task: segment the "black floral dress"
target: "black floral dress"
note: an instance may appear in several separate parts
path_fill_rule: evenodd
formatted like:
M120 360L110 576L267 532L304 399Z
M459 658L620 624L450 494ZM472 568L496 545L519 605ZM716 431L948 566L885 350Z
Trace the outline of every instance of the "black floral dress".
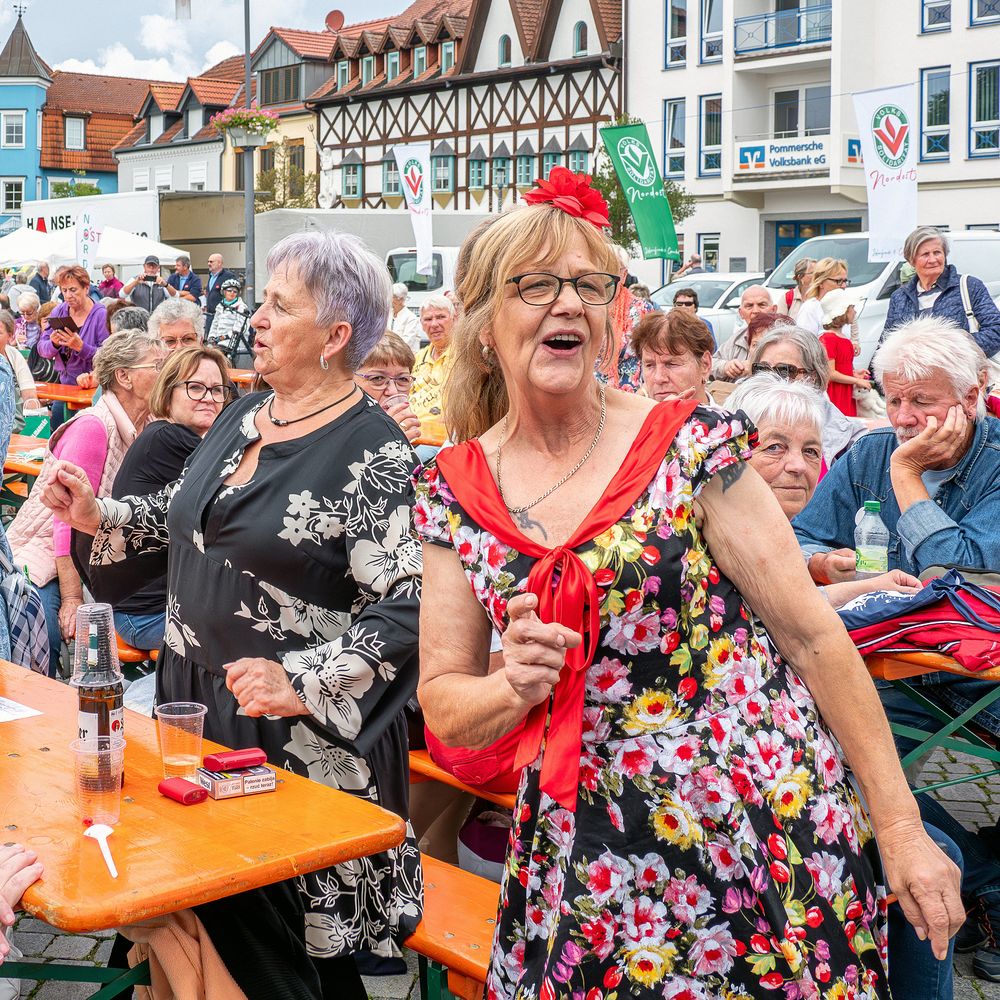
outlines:
M845 777L843 761L804 684L768 648L740 594L714 563L694 518L693 501L710 477L750 454L746 420L699 407L681 428L652 479L620 520L576 551L600 591L600 638L587 674L576 810L568 809L539 789L544 748L522 775L507 859L487 992L489 1000L623 999L702 1000L780 997L784 1000L872 1000L885 997L885 890L874 877L871 827ZM418 475L415 526L423 540L455 548L478 600L498 631L507 626L506 603L524 589L534 561L499 540L464 511L440 470L431 464Z
M335 421L296 440L263 447L253 478L243 486L225 486L248 445L260 438L253 418L271 394L254 394L228 407L191 457L182 478L156 495L101 501L105 519L92 547L91 565L112 602L161 571L169 548L165 646L156 669L158 702L191 700L209 705L205 736L234 748L261 746L271 763L407 815L408 761L403 707L415 691L421 563L419 547L410 535L413 453L396 426L367 396ZM411 834L399 848L298 878L305 911L305 939L312 957L334 957L363 949L385 956L413 931L422 914L422 885L418 850ZM256 719L245 716L226 686L224 665L245 656L279 660L310 715Z

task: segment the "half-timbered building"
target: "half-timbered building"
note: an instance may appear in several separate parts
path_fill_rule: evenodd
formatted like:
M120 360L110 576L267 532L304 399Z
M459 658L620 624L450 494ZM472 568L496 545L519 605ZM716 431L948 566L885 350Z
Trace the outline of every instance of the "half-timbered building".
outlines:
M437 208L464 211L492 211L510 202L558 163L580 172L591 170L600 125L620 113L621 0L416 0L398 17L342 27L331 49L332 75L305 103L317 113L321 172L320 207L400 208L404 201L392 149L396 144L429 140L432 147L432 190Z

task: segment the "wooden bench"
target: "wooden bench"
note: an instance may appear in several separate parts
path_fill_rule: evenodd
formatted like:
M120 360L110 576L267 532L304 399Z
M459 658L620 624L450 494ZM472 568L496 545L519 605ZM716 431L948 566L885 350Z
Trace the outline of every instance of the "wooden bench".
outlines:
M513 811L515 803L515 795L489 792L475 786L468 785L435 763L426 750L410 750L409 755L410 777L411 784L429 780L434 780L495 803Z
M447 996L444 989L460 1000L481 1000L484 992L499 901L499 887L496 883L423 854L424 910L422 921L405 944L420 956L420 987L422 1000L441 1000Z

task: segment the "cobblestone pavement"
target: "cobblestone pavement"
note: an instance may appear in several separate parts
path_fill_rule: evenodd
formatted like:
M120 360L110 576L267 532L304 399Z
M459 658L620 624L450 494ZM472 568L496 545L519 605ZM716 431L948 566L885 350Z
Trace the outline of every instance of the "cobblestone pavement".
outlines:
M18 921L13 940L29 959L84 965L104 965L111 948L111 932L86 935L67 935L25 915ZM935 793L953 815L970 830L993 825L1000 816L1000 778L994 777L964 783ZM417 1000L420 992L416 982L416 956L407 953L408 971L405 975L365 979L371 1000ZM921 780L928 784L967 774L971 769L981 774L988 769L981 760L940 750L925 767ZM972 977L971 956L956 956L955 1000L1000 1000L1000 984L990 984ZM26 981L21 984L21 997L33 1000L83 1000L97 991L93 985L54 982L40 983Z

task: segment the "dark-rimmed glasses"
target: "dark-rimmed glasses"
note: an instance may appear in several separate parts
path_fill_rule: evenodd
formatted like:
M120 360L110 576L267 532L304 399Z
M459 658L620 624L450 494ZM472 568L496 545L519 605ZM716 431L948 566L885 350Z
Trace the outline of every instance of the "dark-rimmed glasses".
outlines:
M395 387L404 392L408 392L412 387L417 379L411 374L403 374L395 376L390 376L383 374L364 374L356 372L356 376L363 379L374 389L381 389L392 383Z
M566 284L572 285L581 301L587 305L606 305L613 301L621 276L600 272L586 273L573 278L565 278L545 272L531 272L509 278L506 283L515 285L519 296L525 303L537 306L544 306L555 302Z
M696 303L692 300L681 300L675 299L673 303L673 307L689 307L696 308Z
M194 401L201 401L209 396L213 402L223 403L230 397L232 390L230 386L224 385L218 385L208 386L196 380L189 380L176 383L174 387L184 386L187 396Z
M824 279L841 287L847 287L849 284L849 278L845 277L843 278L837 278L839 279L830 278Z
M810 375L808 370L786 363L779 363L772 365L767 363L759 362L753 364L751 370L751 375L768 374L772 374L788 381L793 381Z

